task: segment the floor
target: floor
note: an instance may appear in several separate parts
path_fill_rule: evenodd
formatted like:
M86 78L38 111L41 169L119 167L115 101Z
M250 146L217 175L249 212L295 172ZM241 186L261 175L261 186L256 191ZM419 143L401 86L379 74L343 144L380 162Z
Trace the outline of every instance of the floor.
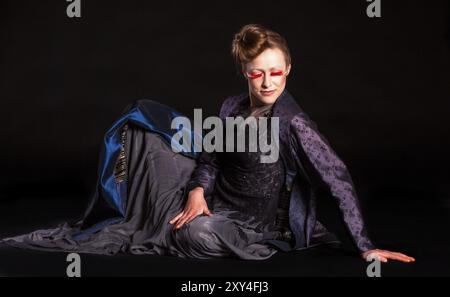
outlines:
M264 277L333 276L350 276L365 277L368 263L359 258L352 250L342 230L329 228L345 239L342 248L321 247L309 250L275 254L272 258L262 261L246 261L231 259L203 260L192 260L158 256L141 256L129 255L105 256L81 254L81 267L83 276L160 276L201 277L205 276ZM390 262L381 266L381 276L450 276L450 241L447 229L450 216L450 206L443 202L424 205L418 201L406 201L400 199L364 205L366 219L372 239L380 248L391 249L406 253L416 258L416 264ZM25 197L1 202L0 237L4 237L28 232L35 229L50 228L67 219L73 219L83 212L86 199L76 197ZM0 246L0 276L66 276L67 260L67 253L23 250L6 246ZM338 216L327 216L332 221L340 220Z

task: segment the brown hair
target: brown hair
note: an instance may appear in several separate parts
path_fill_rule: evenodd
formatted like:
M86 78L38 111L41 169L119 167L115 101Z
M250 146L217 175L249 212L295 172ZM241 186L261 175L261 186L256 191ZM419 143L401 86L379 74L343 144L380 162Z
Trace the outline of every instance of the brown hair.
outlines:
M286 64L287 65L291 64L291 55L286 40L281 35L258 24L249 24L242 27L234 36L231 47L231 52L236 64L237 70L242 69L243 64L250 62L265 50L269 48L278 48L284 53Z

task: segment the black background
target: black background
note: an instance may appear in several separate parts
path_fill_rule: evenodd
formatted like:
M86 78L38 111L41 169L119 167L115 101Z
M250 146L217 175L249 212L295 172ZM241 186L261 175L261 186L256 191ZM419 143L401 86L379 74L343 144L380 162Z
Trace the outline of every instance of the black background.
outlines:
M11 1L0 1L1 85L0 207L2 212L1 235L10 235L47 225L82 212L94 188L99 151L103 135L127 104L139 98L155 99L191 116L194 108L202 108L204 116L216 115L224 98L247 90L247 84L238 74L230 54L230 45L234 33L246 23L260 23L282 34L288 41L293 61L287 88L316 123L349 168L361 199L373 239L385 248L400 249L422 259L414 268L403 266L391 274L450 275L448 264L442 265L449 242L445 235L450 205L449 176L449 155L450 9L449 1L381 1L382 18L368 18L366 14L367 1L192 1L82 1L82 18L68 18L66 14L67 1Z

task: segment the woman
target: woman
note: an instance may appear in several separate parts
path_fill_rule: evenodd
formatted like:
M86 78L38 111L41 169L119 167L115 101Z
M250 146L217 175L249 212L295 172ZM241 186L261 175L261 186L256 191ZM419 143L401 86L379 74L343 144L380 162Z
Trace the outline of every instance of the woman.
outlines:
M291 68L291 57L285 39L277 33L255 24L245 25L236 35L232 43L232 54L248 83L248 92L227 98L221 106L220 119L241 117L245 119L266 118L269 127L262 136L273 140L274 132L279 136L279 157L271 162L260 162L267 152L250 150L247 146L241 151L237 150L237 142L225 136L225 142L231 150L196 153L184 151L174 152L172 147L174 132L170 123L180 114L171 108L151 100L139 100L130 105L106 134L102 153L96 192L83 218L74 224L65 223L54 229L37 231L20 236L4 239L3 242L15 246L29 248L107 254L123 253L167 255L204 259L219 257L237 257L243 259L267 259L279 250L286 251L303 249L325 243L337 243L337 239L317 221L315 213L315 197L320 186L325 185L338 202L345 223L362 257L366 259L375 257L385 262L389 259L411 262L414 258L398 253L376 249L367 236L353 184L346 167L286 89L286 80ZM244 139L249 140L249 129L244 131ZM197 136L189 130L187 134Z

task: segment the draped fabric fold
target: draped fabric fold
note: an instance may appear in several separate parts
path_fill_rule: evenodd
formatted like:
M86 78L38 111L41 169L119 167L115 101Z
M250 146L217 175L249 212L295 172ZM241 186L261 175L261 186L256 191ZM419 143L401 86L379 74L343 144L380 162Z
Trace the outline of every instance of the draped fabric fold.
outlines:
M36 230L30 233L2 239L0 241L11 246L48 251L58 251L114 255L118 253L165 255L203 259L223 257L237 257L242 259L257 260L267 259L275 253L277 249L261 243L265 239L276 237L277 232L259 232L259 222L252 220L242 220L235 210L217 210L212 217L200 216L179 230L174 231L169 221L183 210L186 196L186 186L196 165L199 154L191 147L190 151L182 147L177 148L177 152L172 151L171 140L173 135L183 129L189 129L183 134L198 137L189 127L171 128L171 123L174 118L182 115L171 108L155 101L142 99L135 102L127 108L106 133L101 151L96 189L89 206L83 217L74 223L63 223L55 228ZM120 177L125 164L126 178Z
M213 217L199 216L179 232L171 232L168 221L181 212L189 189L195 186L203 186L209 194L213 192L218 170L210 160L196 150L195 139L202 139L202 135L198 135L188 126L171 127L172 120L183 115L171 107L152 100L144 99L137 100L130 104L104 135L99 161L97 182L94 194L82 218L72 223L65 223L56 228L4 239L0 241L14 246L51 250L72 250L91 253L114 254L120 251L142 254L164 254L199 258L218 257L232 254L243 259L265 259L274 254L276 249L286 251L299 250L325 243L340 243L317 219L315 205L317 184L321 183L327 185L340 206L345 223L359 251L371 249L373 245L367 236L356 194L349 174L345 166L313 123L301 109L288 91L284 90L273 106L271 115L280 119L280 152L284 170L282 185L287 200L289 226L294 240L290 243L278 239L277 232L258 232L258 222L236 219L236 210L230 209L217 211ZM220 118L233 117L249 101L248 93L226 98L220 109ZM180 133L189 136L190 149L186 149L183 144L172 143L173 135ZM123 170L127 170L128 176L123 176ZM178 146L175 153L171 145ZM124 168L124 162L128 162L128 168Z

